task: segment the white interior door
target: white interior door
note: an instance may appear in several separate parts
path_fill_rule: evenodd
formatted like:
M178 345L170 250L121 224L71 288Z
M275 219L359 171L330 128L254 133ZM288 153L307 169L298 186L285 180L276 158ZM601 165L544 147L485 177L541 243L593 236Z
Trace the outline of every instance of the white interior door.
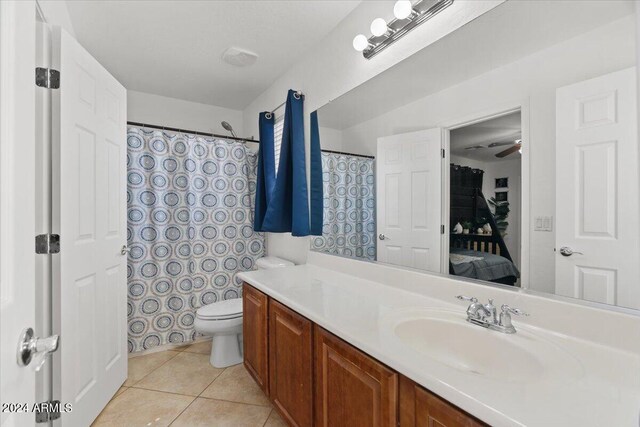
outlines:
M61 422L65 427L89 426L124 381L127 374L126 317L126 279L127 257L120 252L126 241L126 90L99 63L68 34L58 27L53 27L53 66L61 72L60 89L54 91L52 100L53 120L53 213L52 224L53 232L60 235L61 247L53 262L54 314L54 332L61 336L60 348L54 359L54 396L62 402L73 404L73 411L62 415Z
M640 309L640 273L638 183L638 144L636 90L636 76L634 67L561 88L557 90L556 207L557 224L556 241L556 293L587 300ZM572 248L574 255L561 255L561 247Z
M377 148L377 223L379 236L377 242L377 259L383 262L436 272L440 271L441 249L442 161L442 131L439 127L427 130L379 138Z
M36 296L34 243L35 233L35 90L34 78L35 58L35 5L33 1L14 2L0 1L0 218L0 401L4 403L26 403L30 412L36 397L36 374L30 366L20 367L17 362L17 349L19 337L24 328L36 326L35 309ZM15 413L15 407L13 412L0 411L0 425L6 427L35 425L35 418L32 412ZM36 329L35 333L41 336L42 332Z

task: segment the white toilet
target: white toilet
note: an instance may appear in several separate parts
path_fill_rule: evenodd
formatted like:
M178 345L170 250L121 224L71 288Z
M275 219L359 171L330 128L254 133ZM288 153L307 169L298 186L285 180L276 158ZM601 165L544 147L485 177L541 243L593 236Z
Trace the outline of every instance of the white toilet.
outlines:
M214 367L222 368L241 363L243 358L242 353L242 298L220 301L204 306L197 310L194 325L196 331L203 334L212 336L212 348L210 362ZM264 257L256 261L257 270L263 270L295 265L293 263L276 257Z

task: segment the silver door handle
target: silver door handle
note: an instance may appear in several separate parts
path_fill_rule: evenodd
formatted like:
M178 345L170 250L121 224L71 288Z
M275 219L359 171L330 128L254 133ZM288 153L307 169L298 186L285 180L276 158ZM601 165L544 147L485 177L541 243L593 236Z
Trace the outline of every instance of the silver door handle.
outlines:
M568 257L574 254L578 254L583 255L583 253L581 252L575 251L571 248L566 246L562 246L559 251L562 256Z
M378 237L379 237L379 240L391 240L390 238L381 233Z
M45 338L34 337L34 332L32 328L25 328L21 334L18 345L17 356L17 362L20 367L28 366L35 359L36 363L33 367L36 372L40 370L49 355L57 350L59 343L59 336L55 335Z
M121 249L121 255L123 255L123 256L129 253L131 249L126 246L128 245L123 245Z

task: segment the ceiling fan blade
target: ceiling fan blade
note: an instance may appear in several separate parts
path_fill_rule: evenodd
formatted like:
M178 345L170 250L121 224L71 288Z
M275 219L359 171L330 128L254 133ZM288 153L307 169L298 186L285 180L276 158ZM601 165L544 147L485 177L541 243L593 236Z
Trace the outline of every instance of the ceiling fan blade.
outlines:
M494 142L489 144L488 147L491 148L497 147L510 145L514 144L514 142L513 140L509 140L509 141L498 142Z
M516 143L518 144L515 144L511 147L496 154L495 155L496 157L501 158L505 157L515 152L519 151L521 147L521 143Z

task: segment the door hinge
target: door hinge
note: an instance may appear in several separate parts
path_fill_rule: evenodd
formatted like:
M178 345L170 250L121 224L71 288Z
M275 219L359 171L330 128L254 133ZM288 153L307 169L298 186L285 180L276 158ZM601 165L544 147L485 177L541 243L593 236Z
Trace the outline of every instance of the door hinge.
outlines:
M35 405L35 413L36 423L46 423L50 421L56 420L60 418L60 406L61 404L59 400L53 400L39 403Z
M441 149L441 155L444 160L445 157L445 149Z
M441 234L445 234L445 227L443 223L441 226Z
M42 234L36 236L35 241L35 248L36 254L55 254L60 252L60 236L57 234Z
M60 72L57 70L48 68L36 67L36 77L35 81L37 86L52 89L58 89L60 86Z

